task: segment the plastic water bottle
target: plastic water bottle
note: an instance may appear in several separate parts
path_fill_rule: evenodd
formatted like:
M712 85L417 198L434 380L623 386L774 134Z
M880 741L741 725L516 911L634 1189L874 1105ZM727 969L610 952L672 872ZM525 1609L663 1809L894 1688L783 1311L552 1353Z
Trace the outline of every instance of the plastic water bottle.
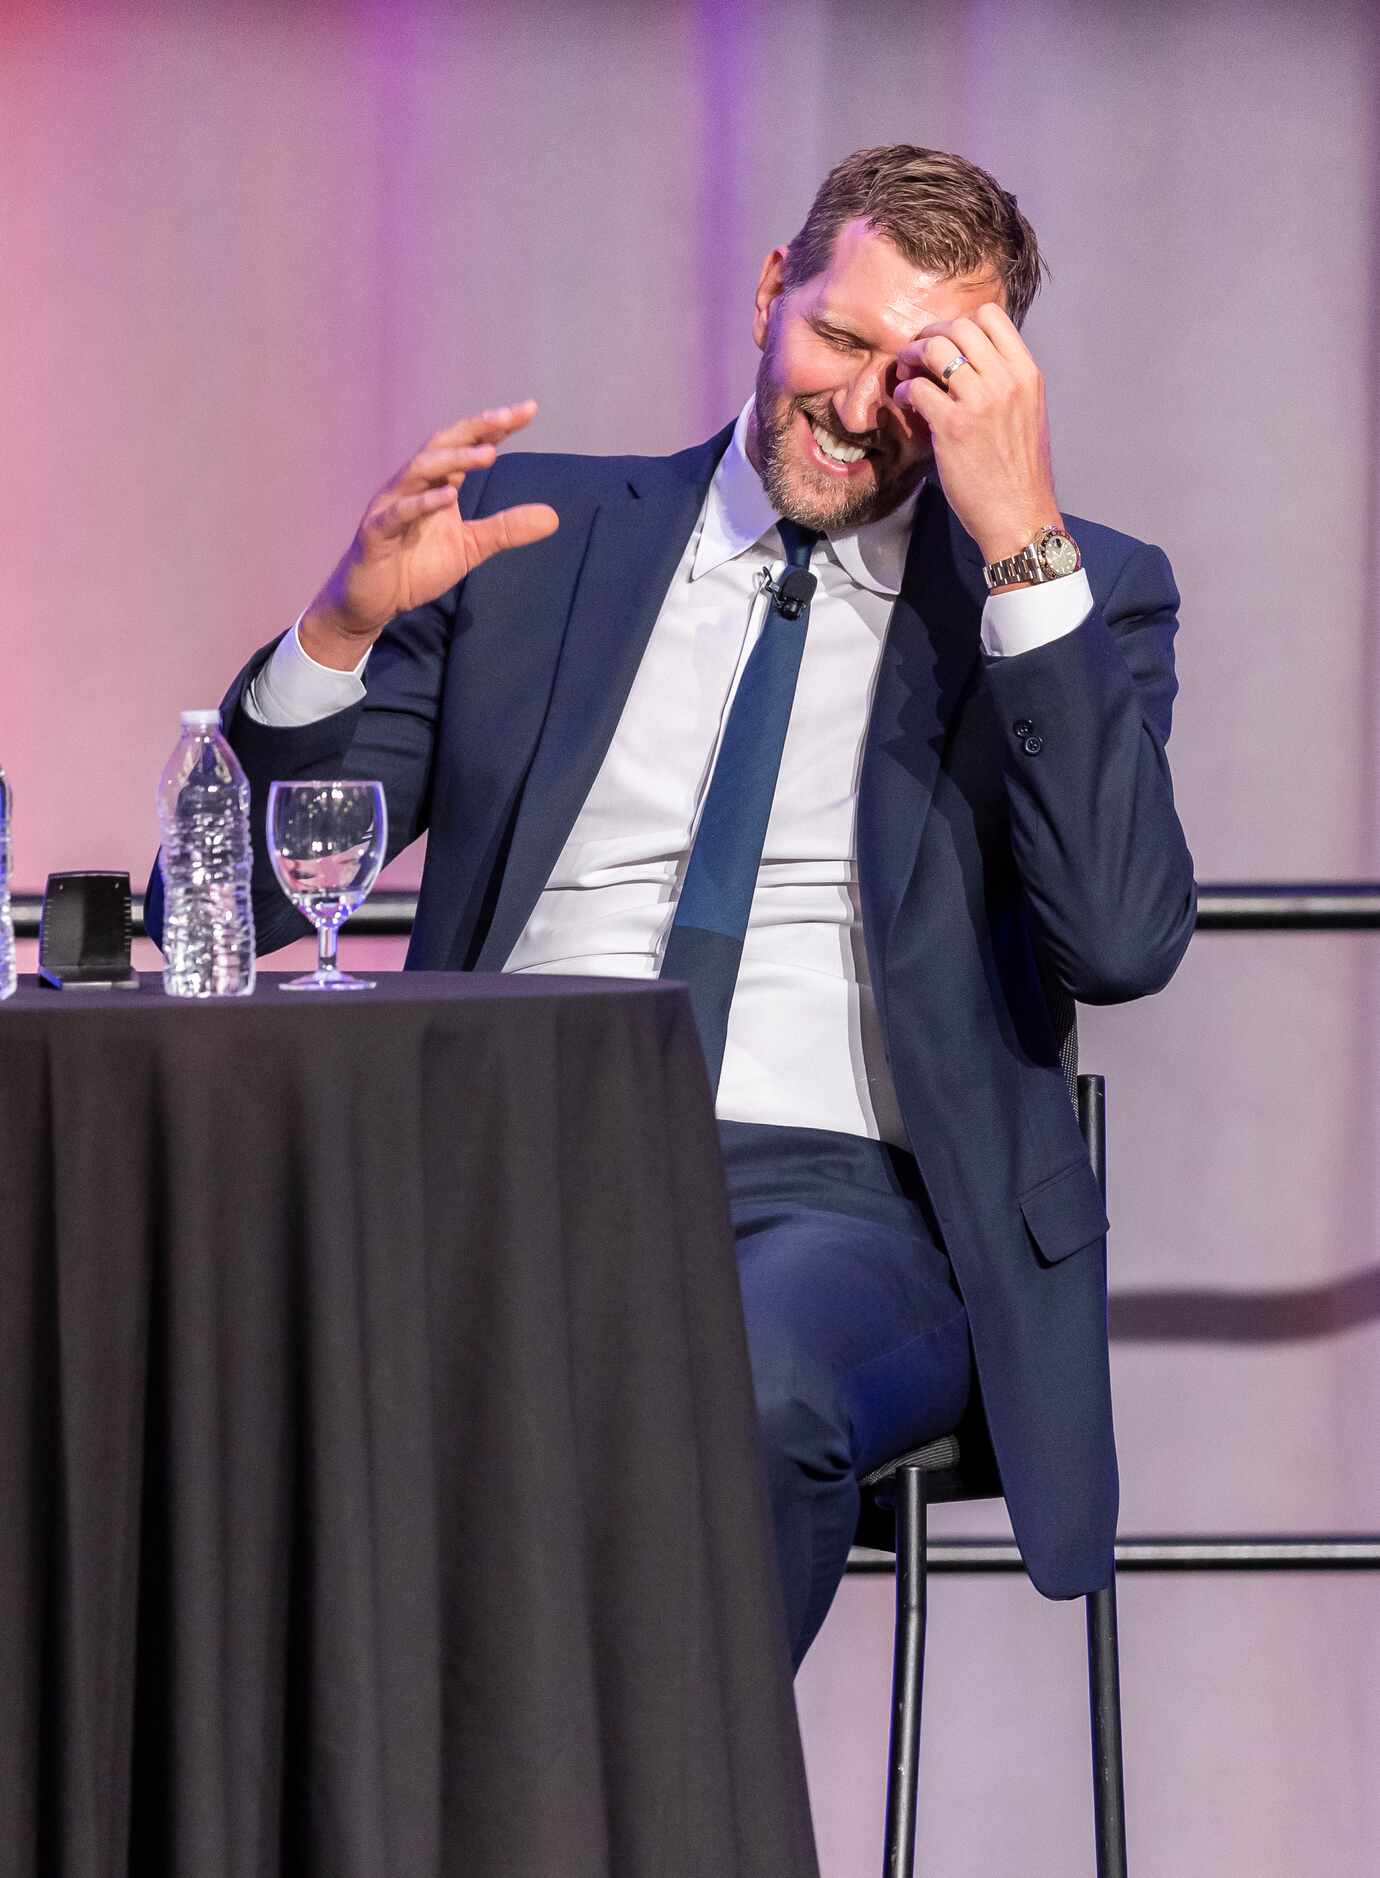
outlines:
M250 790L242 769L220 731L217 710L183 711L181 737L164 771L157 796L162 836L160 863L164 888L163 985L168 995L191 998L250 994L255 984L255 941L251 893Z
M15 991L17 983L16 954L10 895L11 837L11 817L12 797L3 769L0 769L0 999L8 998Z

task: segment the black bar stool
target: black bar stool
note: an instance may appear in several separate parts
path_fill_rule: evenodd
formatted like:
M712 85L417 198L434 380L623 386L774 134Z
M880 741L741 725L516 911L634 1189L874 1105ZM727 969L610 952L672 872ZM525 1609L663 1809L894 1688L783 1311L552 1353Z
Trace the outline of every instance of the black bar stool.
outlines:
M919 1747L926 1617L927 1506L1001 1496L1001 1487L990 1452L961 1453L958 1436L948 1436L903 1455L864 1478L858 1544L895 1552L897 1561L893 1683L886 1813L884 1878L911 1878L914 1871ZM1097 1878L1127 1878L1115 1578L1105 1588L1087 1597L1088 1662L1094 1791ZM1102 1076L1076 1076L1076 1107L1098 1183L1106 1190L1105 1091Z

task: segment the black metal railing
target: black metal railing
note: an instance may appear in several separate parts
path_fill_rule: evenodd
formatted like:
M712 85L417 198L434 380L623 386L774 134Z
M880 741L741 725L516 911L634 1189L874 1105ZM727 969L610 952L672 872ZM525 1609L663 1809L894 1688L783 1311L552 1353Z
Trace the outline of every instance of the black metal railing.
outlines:
M1351 1535L1163 1536L1121 1537L1116 1544L1116 1572L1165 1574L1178 1572L1329 1573L1380 1570L1380 1534ZM931 1573L992 1575L1024 1573L1025 1567L1014 1541L1003 1538L930 1538L927 1545L927 1568ZM896 1561L890 1553L854 1548L847 1567L852 1575L894 1575Z
M1280 883L1200 883L1197 928L1201 932L1342 932L1380 929L1380 882ZM350 932L378 937L405 937L411 932L418 896L412 891L382 891L375 894L350 917ZM23 891L12 896L16 936L24 940L38 937L42 895ZM134 936L143 936L142 896L134 897Z

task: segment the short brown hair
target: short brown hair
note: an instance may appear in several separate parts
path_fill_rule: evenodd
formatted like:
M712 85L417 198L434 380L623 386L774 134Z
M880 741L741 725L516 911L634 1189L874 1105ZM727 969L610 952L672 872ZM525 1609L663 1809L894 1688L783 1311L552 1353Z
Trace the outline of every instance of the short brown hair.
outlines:
M1034 231L1010 195L986 171L953 154L903 144L859 150L839 163L821 184L798 235L791 241L783 273L783 288L788 291L826 268L838 233L849 222L859 217L894 244L911 264L953 279L991 266L1002 282L1006 311L1019 327L1047 272Z

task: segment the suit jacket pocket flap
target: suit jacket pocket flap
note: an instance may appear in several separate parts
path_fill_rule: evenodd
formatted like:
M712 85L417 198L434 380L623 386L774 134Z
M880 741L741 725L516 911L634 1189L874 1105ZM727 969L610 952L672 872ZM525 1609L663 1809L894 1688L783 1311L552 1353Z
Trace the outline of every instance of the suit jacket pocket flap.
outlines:
M1098 1183L1088 1160L1081 1159L1018 1198L1028 1230L1042 1258L1052 1264L1106 1235L1109 1225Z

